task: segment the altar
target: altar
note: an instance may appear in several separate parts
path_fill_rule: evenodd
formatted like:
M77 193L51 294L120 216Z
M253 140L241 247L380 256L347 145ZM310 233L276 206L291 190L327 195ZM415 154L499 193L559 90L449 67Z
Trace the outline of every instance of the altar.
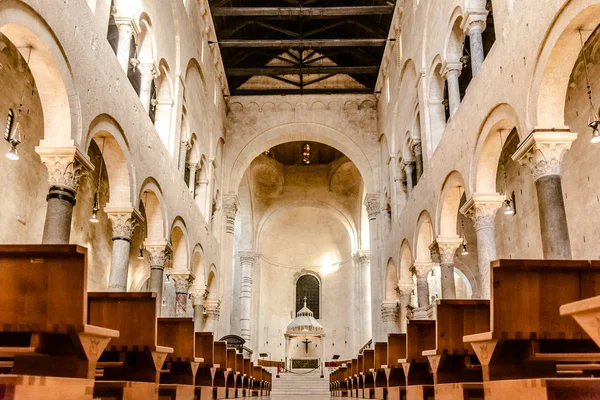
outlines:
M325 337L324 330L321 324L314 318L313 313L307 306L305 300L303 308L297 313L297 317L288 325L285 335L286 341L286 368L291 370L296 369L317 369L325 361L324 354L324 341Z

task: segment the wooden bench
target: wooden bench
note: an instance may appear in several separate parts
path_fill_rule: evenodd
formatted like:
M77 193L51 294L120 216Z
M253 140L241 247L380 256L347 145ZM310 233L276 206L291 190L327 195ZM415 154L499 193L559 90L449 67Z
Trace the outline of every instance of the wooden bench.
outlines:
M251 397L258 397L262 395L262 371L263 373L262 367L253 364L252 368L253 372L252 377L252 382L253 384L251 392Z
M4 375L0 376L0 399L31 399L42 398L50 400L92 399L95 372L98 358L111 339L120 336L118 331L88 324L87 307L87 249L72 245L1 245L0 250L0 303L2 307L0 314L0 358Z
M266 391L266 395L269 396L271 391L272 385L272 373L269 371L265 369L266 378L265 381L266 385L265 386Z
M117 392L123 400L132 399L144 399L157 398L158 396L161 369L169 353L173 353L173 348L158 345L156 305L156 294L148 292L132 293L110 292L90 292L88 296L88 317L90 323L102 325L120 331L120 337L111 339L98 364L102 372L96 374L96 383L94 387L94 398L113 398Z
M337 381L338 379L337 390L337 397L348 397L348 388L347 386L348 372L349 374L347 365L343 365L338 368Z
M353 397L353 392L352 394L353 389L352 385L353 379L353 367L352 360L349 360L346 365L347 367L347 372L346 385L347 389L348 397Z
M435 349L426 350L421 353L428 358L434 378L436 400L475 399L484 399L481 367L471 346L463 341L463 336L478 332L489 330L490 312L490 302L486 300L436 300L436 334Z
M173 352L167 356L160 378L159 395L161 399L172 399L176 400L191 399L194 397L195 385L195 376L202 358L195 357L195 341L194 322L192 318L158 318L158 343L173 348Z
M356 397L360 398L364 398L364 378L363 371L364 359L364 355L360 353L357 357L357 377L356 381L357 389L357 395Z
M400 333L388 334L387 351L387 360L384 368L387 381L387 400L400 400L406 398L406 379L402 365L399 361L401 359L406 359L406 334Z
M583 385L582 391L596 390L600 394L600 380L582 380L578 378L561 378L557 381L559 363L564 362L600 360L598 347L572 318L559 315L560 305L577 301L600 294L600 263L594 265L587 261L565 260L499 260L491 263L491 277L492 281L490 330L465 336L464 341L471 344L481 363L486 397L492 399L505 398L509 393L512 400L557 398L554 392L564 390L565 386L572 389L569 399L589 398L578 396L577 385Z
M229 373L229 369L227 365L227 343L224 341L214 341L214 363L216 367L213 382L213 399L223 399L227 398L227 377Z
M195 332L195 357L203 360L199 364L195 377L195 392L196 400L213 400L213 387L216 370L221 366L214 363L214 337L212 332Z
M228 399L232 398L236 398L236 382L237 378L236 359L236 350L233 348L227 348L226 351L228 372L226 381L227 395Z
M374 348L374 369L373 373L374 383L374 394L373 398L381 400L387 399L387 379L385 371L385 368L387 364L387 342L376 342Z
M250 358L243 358L243 376L242 393L243 397L250 397L250 390L252 387L252 364Z
M351 386L350 397L352 397L357 398L358 396L358 358L355 358L351 360L352 369L351 369L349 378L351 379Z
M244 397L243 388L244 366L244 358L242 353L238 353L240 354L236 354L235 368L236 374L236 380L235 384L236 390L236 397Z
M412 320L407 322L406 347L406 358L398 360L402 365L405 374L405 378L407 386L406 392L408 399L426 399L433 398L434 394L433 378L427 357L422 355L423 351L435 347L435 320Z
M375 385L374 381L375 361L375 349L365 349L363 352L363 370L362 368L363 376L363 398L370 399L374 398Z

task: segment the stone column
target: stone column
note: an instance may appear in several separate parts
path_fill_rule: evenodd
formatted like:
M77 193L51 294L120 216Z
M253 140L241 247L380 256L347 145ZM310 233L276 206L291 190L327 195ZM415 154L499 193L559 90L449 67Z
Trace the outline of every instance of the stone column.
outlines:
M150 291L156 293L157 305L157 316L161 316L162 312L162 298L164 278L164 270L169 251L167 242L162 242L158 243L144 243L145 248L151 269L150 286Z
M122 17L115 17L115 22L118 29L118 36L117 57L119 64L127 75L130 62L131 46L131 39L136 29L132 18Z
M209 293L205 290L191 290L192 298L193 311L194 327L194 332L201 332L203 323L204 313L204 303Z
M438 237L436 241L438 246L440 259L441 279L442 299L456 299L456 288L454 276L454 260L456 251L462 243L462 239L458 237Z
M404 283L400 283L397 288L397 291L399 295L400 305L399 316L400 324L399 328L401 333L406 333L407 327L408 306L409 306L411 302L412 292L414 287L413 283L408 282Z
M138 66L141 74L140 93L139 95L141 103L146 111L149 112L151 104L150 103L151 99L152 83L154 79L158 76L156 67L155 67L154 63L143 63Z
M251 320L252 298L251 296L252 292L252 271L256 261L257 255L254 251L242 251L238 253L240 257L241 275L240 308L240 321L239 319L241 333L241 337L250 343L251 335Z
M182 141L180 144L179 153L179 170L181 171L182 175L185 175L185 170L187 159L188 152L191 150L191 146L190 142L186 141Z
M221 301L216 299L207 299L204 304L204 308L206 311L206 331L215 333L216 337L216 328L220 318Z
M417 178L417 182L421 177L423 173L423 162L422 149L422 145L420 141L415 141L413 144L413 151L415 156L416 172Z
M195 190L196 176L198 168L198 163L188 164L189 172L189 177L188 184L189 190L192 195L193 199L195 196Z
M386 340L387 338L387 334L392 333L396 333L397 329L397 324L399 311L397 302L393 300L387 300L381 303L381 314L385 332Z
M560 130L534 130L520 145L512 158L529 167L532 173L537 193L542 243L544 258L549 259L571 259L572 255L566 214L562 190L561 173L561 166L564 155L570 148L573 141L577 138L577 134L566 129Z
M413 266L413 270L417 277L417 285L418 307L423 310L427 309L430 305L428 275L434 265L434 263L430 261L423 262L419 261L415 261Z
M68 244L70 240L71 226L73 208L76 202L76 194L80 179L86 169L91 171L95 167L74 147L40 147L35 148L48 171L49 191L47 198L47 209L42 240L42 244Z
M485 58L483 44L482 34L486 27L486 23L488 11L484 9L480 10L470 11L466 18L465 17L463 27L465 34L469 36L470 40L470 51L472 71L473 77L477 76Z
M383 288L381 267L379 263L379 243L378 220L381 208L379 194L369 194L365 196L365 203L367 210L369 221L370 263L371 311L371 316L372 336L373 342L380 341L385 341L383 325L381 318L380 305L383 300Z
M131 239L135 229L141 217L137 211L132 208L127 208L119 209L106 207L105 211L112 224L112 236L113 244L111 256L111 264L109 276L109 291L114 292L127 292L128 271Z
M359 327L358 341L357 345L362 346L367 343L368 340L372 338L371 305L371 286L370 281L371 279L369 251L359 251L353 255L353 259L354 267L357 272L357 286L358 304L356 308L358 315L358 329Z
M497 258L496 254L495 235L494 223L497 210L500 208L504 201L505 197L500 195L476 195L466 203L460 211L469 218L473 220L477 239L478 262L479 272L479 290L481 299L490 299L490 263Z
M414 187L413 177L414 165L414 161L412 160L405 160L404 163L404 170L406 175L407 181L406 179L407 191L408 195L411 193Z
M187 272L189 273L173 273L171 276L173 280L176 292L176 302L175 317L187 317L187 301L188 303L189 290L195 278L194 274Z
M218 293L223 293L223 297L221 301L220 306L226 318L220 322L220 333L226 334L230 333L230 322L232 297L230 287L231 289L233 262L233 240L235 220L239 209L239 205L238 196L223 196L223 210L221 232L221 261L222 269L220 285L221 291Z
M462 67L462 63L446 63L443 68L442 72L442 76L444 76L447 81L448 85L449 109L451 118L454 115L460 106L461 100L459 81L459 77L461 73Z

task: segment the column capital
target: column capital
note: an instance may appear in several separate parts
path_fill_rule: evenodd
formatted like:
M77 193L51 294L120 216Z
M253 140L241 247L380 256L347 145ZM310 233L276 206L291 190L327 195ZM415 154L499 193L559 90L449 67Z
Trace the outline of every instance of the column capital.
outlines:
M131 207L112 207L108 206L103 209L111 222L113 230L112 235L113 240L120 239L131 242L132 236L139 222L143 221L143 217L138 210Z
M435 263L439 263L440 261L440 250L437 242L433 241L429 246L430 253L432 261Z
M441 75L446 79L448 79L448 75L453 73L457 75L457 77L460 76L461 72L462 72L463 64L459 62L444 62L441 69Z
M397 301L383 301L381 305L381 311L382 319L384 323L389 322L397 322L399 313Z
M170 250L168 242L149 242L145 241L144 245L149 263L151 268L164 269L168 255Z
M360 266L364 266L370 264L370 253L371 252L362 250L357 252L352 255L354 262L358 264Z
M175 290L177 294L188 294L191 286L195 278L194 274L190 272L186 273L177 273L171 274L171 278L173 279Z
M115 15L114 20L119 32L126 32L131 35L140 33L140 28L133 17L121 16Z
M457 249L462 245L463 239L459 237L438 237L436 240L439 249L440 261L441 264L454 264L454 257Z
M430 261L424 262L418 261L414 261L412 269L418 277L425 277L431 271L434 266L434 263Z
M470 35L473 30L477 30L482 33L486 28L487 17L489 12L484 8L471 8L467 9L463 16L463 20L461 28L466 35Z
M209 293L207 289L192 289L189 291L192 296L192 302L193 306L196 306L203 305Z
M216 299L206 299L204 303L204 307L206 311L206 315L207 319L210 319L215 321L219 321L220 315L220 309L221 301Z
M255 263L258 257L257 253L251 250L247 251L240 251L238 252L240 259L240 263L243 265L247 265L251 267L254 266Z
M505 196L496 194L476 194L461 207L460 212L469 218L473 220L475 231L488 227L493 227L494 222L497 210L501 207L505 199Z
M569 128L551 129L538 129L536 128L527 138L523 140L512 157L513 159L530 168L535 182L544 176L555 175L561 175L561 166L564 155L570 149L572 142L576 140L578 134L570 131Z
M94 167L87 157L80 152L75 146L61 147L54 147L36 146L35 150L48 170L48 179L50 187L61 187L76 192L81 178L87 171L94 171Z
M142 78L151 79L155 79L159 74L158 69L155 63L153 62L140 62L140 63L137 67L139 70L142 77Z
M379 194L366 194L364 203L367 209L368 216L369 220L375 220L380 213L380 198Z
M413 141L413 151L416 157L417 156L422 155L422 145L421 141Z
M234 229L235 219L240 208L239 199L237 195L227 195L223 196L222 203L223 212L223 216L225 220L225 229L226 233L234 234Z
M199 168L199 164L197 163L188 163L187 166L191 171L193 169L196 170Z

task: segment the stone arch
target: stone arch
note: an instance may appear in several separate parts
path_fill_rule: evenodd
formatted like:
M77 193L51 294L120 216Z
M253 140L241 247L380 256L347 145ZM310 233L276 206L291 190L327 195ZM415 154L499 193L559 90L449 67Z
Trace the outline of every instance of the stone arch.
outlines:
M179 216L173 222L170 234L170 241L172 249L172 269L173 273L177 272L186 273L190 271L189 254L188 255L189 247L189 237L187 233L187 229L183 220Z
M377 186L373 169L366 155L359 144L351 138L340 131L325 125L314 123L288 123L269 129L256 136L246 144L236 157L231 168L229 178L226 182L230 193L235 193L247 168L255 157L266 149L280 144L293 141L310 141L323 143L337 149L345 154L357 167L361 174L365 187L366 193L375 193Z
M168 63L162 58L159 63L159 76L155 79L156 91L156 97L152 106L155 107L155 118L154 125L163 144L172 156L174 151L175 139L171 137L171 125L173 105L173 84Z
M87 137L86 149L89 149L92 141L103 151L102 156L107 171L110 191L109 196L110 203L106 206L111 208L130 207L135 203L134 186L134 178L133 161L132 161L127 140L119 124L110 116L106 114L101 114L95 118L90 125Z
M447 177L443 185L441 192L440 201L438 206L437 219L437 224L436 229L440 236L445 237L458 237L459 233L457 232L458 216L461 199L465 191L464 181L462 175L456 171L452 171Z
M442 62L440 57L436 56L431 65L430 71L431 71L428 82L429 92L428 101L429 105L430 125L430 142L428 146L432 155L442 138L446 125L446 112L444 104L444 99L445 81L441 74Z
M218 272L217 268L215 264L211 264L208 269L206 274L206 289L208 293L208 299L212 299L214 300L218 298Z
M398 283L398 277L396 264L394 262L393 258L390 257L387 264L385 280L384 295L384 300L390 301L391 300L396 300L397 296L396 290Z
M457 6L454 10L449 21L443 56L443 59L447 62L458 62L463 54L464 32L461 28L463 11L461 7Z
M191 271L195 277L192 287L199 290L204 290L207 281L206 272L204 264L204 251L202 245L198 242L194 247L192 252L191 267Z
M413 259L410 245L407 239L403 239L400 250L400 274L399 281L407 283L412 283L412 274L411 270L413 263Z
M146 230L147 240L151 243L160 242L164 242L168 236L167 233L167 223L168 219L161 188L154 179L149 177L144 182L140 191L140 200L144 206L147 231Z
M140 32L138 36L138 58L141 63L155 63L157 60L157 53L158 55L156 40L154 35L152 22L151 19L147 13L143 12L140 16L139 21Z
M203 95L199 97L201 97L203 100L206 95L206 80L201 65L196 58L191 58L187 63L185 75L184 80L186 84L186 87L189 87L188 83L192 76L190 73L195 70L200 79L200 89L199 93Z
M423 211L418 218L415 233L414 248L415 262L431 262L431 255L429 247L435 238L432 222L432 220L428 211Z
M471 168L469 187L472 188L473 193L467 193L472 196L474 193L487 194L496 194L496 181L497 167L503 147L503 144L513 128L516 128L519 135L521 131L517 114L514 108L510 105L506 103L502 103L493 108L485 119L480 129Z
M600 25L600 0L570 0L558 13L547 31L536 58L534 71L529 91L526 121L526 127L528 132L536 127L551 128L561 128L565 127L564 113L570 76L581 50L579 30L585 31L584 39Z
M28 67L33 75L43 111L44 133L44 138L39 146L57 147L70 146L80 143L82 134L82 126L80 102L74 83L69 62L57 38L43 18L23 2L14 0L0 2L0 33L7 37L21 52L24 58L29 60Z

